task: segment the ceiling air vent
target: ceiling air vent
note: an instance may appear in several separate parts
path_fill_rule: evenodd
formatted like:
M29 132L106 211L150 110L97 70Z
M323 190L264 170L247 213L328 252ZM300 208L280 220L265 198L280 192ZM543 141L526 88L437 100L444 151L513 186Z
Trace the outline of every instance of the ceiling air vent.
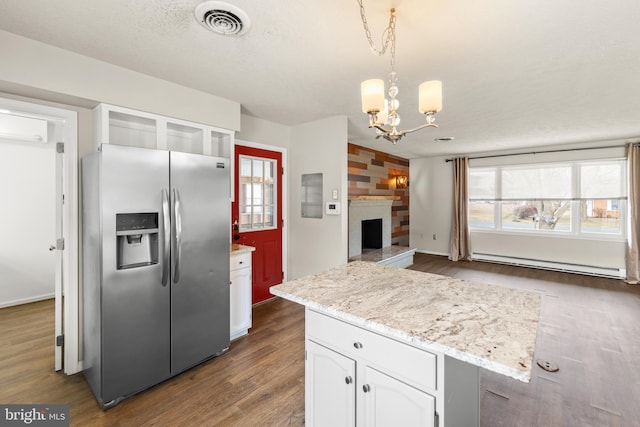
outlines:
M202 26L215 33L223 35L232 35L239 36L247 32L250 27L250 22L247 14L237 7L227 3L218 1L207 1L197 6L195 10L195 17Z

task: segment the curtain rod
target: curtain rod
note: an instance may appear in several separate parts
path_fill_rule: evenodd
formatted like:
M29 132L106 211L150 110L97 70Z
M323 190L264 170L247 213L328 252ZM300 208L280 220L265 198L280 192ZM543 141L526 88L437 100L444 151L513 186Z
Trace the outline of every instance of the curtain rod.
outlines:
M491 158L495 158L511 156L544 154L545 153L549 153L566 152L573 151L594 150L612 148L626 147L628 145L623 145L606 146L598 147L594 147L586 148L588 147L581 148L565 149L551 150L532 152L519 153L507 154L489 155L485 156L469 157L468 160ZM450 158L452 159L445 159L445 162L450 162L456 159ZM633 143L633 145L638 145L638 143Z

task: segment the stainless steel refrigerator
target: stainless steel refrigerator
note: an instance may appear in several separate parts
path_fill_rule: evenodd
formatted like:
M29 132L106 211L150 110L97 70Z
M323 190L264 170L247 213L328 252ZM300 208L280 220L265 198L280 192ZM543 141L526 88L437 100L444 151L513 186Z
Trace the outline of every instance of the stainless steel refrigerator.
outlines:
M154 385L227 350L229 346L229 270L230 208L229 165L227 159L200 155L104 144L100 151L84 157L82 161L83 227L83 274L84 374L102 408L114 406L124 398Z

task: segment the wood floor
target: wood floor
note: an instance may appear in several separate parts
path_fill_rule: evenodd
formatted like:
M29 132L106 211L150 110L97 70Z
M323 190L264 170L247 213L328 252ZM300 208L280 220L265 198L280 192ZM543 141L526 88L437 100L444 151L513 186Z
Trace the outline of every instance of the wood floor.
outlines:
M619 280L477 262L451 262L443 257L418 254L412 269L539 292L543 294L540 319L537 335L535 358L556 363L560 369L553 374L534 365L531 382L526 384L481 369L481 425L488 427L541 427L566 426L587 427L640 426L640 286L630 286Z
M302 307L284 300L276 299L254 308L254 326L249 335L233 342L228 353L135 396L104 412L99 409L82 375L67 376L53 372L53 302L46 301L0 310L0 403L69 403L71 426L300 426L304 424L304 311ZM551 373L534 366L531 382L527 384L484 371L481 378L481 411L483 427L624 426L640 426L640 287L626 286L623 281L476 262L451 262L443 257L417 254L412 269L541 292L543 300L537 338L536 357L559 364L560 371Z
M53 372L53 300L0 310L0 332L2 339L0 350L0 404L70 403L70 425L78 426L299 426L304 424L304 307L278 299L270 302L254 308L254 327L249 335L234 341L227 353L128 399L104 412L98 406L82 374L71 376Z

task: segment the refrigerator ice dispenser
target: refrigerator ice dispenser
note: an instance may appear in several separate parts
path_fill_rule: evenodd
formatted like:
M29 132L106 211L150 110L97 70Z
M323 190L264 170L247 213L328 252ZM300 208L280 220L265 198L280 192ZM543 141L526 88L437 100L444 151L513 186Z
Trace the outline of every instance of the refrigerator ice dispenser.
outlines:
M158 213L121 213L116 215L117 257L117 270L146 266L158 263Z

